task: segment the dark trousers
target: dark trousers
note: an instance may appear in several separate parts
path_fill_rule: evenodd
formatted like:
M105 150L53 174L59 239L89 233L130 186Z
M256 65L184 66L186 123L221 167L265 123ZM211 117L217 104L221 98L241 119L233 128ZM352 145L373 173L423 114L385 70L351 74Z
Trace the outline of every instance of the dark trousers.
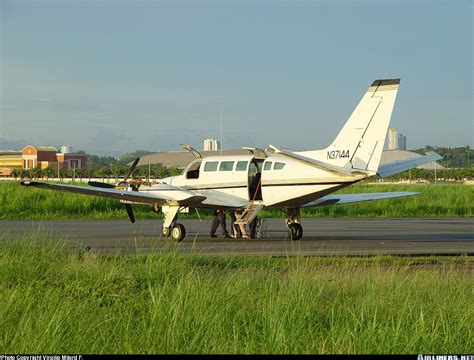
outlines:
M218 227L220 227L223 236L228 236L228 233L226 228L225 213L220 211L214 217L212 222L210 234L211 236L215 235L215 233Z
M255 239L256 237L256 231L257 221L257 217L256 217L249 223L250 237L251 239Z

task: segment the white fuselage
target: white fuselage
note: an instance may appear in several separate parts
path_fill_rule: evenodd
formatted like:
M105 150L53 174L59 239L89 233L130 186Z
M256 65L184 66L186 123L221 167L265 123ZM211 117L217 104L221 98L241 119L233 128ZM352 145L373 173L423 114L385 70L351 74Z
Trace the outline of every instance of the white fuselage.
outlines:
M235 202L243 207L247 206L250 200L260 200L265 207L279 207L284 208L297 207L358 181L365 176L342 176L307 165L284 156L271 154L265 159L259 159L250 154L235 156L217 156L196 160L190 164L181 175L167 178L162 181L168 184L191 190L199 194L214 199L222 195L227 199L232 198Z

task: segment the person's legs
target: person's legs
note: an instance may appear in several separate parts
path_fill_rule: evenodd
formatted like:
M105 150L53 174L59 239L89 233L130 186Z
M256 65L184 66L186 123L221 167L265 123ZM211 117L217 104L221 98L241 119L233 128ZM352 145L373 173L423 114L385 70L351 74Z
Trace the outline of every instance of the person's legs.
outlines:
M217 215L215 215L212 221L210 233L211 238L212 237L216 237L215 233L219 225L219 220Z
M240 231L241 233L243 238L247 238L248 237L245 224L240 224Z
M223 236L225 237L229 237L229 235L226 228L225 213L224 211L219 211L218 216L220 226L222 233Z
M230 217L231 221L230 225L231 229L231 236L235 238L238 236L237 225L233 223L236 221L235 211L230 210Z
M250 237L250 238L255 239L255 235L257 222L257 217L256 217L249 223Z

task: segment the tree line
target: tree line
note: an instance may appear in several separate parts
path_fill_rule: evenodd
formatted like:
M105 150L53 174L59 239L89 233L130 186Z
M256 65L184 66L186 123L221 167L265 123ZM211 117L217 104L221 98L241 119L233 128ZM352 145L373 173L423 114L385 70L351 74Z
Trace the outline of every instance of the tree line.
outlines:
M116 161L109 165L98 167L97 166L93 167L78 169L56 169L49 167L42 169L38 168L28 169L13 169L12 174L15 179L43 179L60 178L58 179L71 178L79 179L90 178L102 178L102 180L113 178L117 182L119 177L124 177L128 172L130 167L126 164ZM140 166L136 168L133 174L134 178L142 178L153 180L159 179L180 174L183 170L175 168L168 168L159 164L149 166Z

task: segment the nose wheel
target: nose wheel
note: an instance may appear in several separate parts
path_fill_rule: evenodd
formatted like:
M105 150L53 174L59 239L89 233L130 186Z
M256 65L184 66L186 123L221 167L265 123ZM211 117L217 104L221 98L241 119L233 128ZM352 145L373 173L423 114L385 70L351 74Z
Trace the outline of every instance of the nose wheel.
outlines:
M185 238L186 234L185 227L181 224L177 223L171 228L172 227L164 228L162 229L162 233L163 237L170 237L174 240L178 242L180 242Z
M302 226L298 223L290 223L292 224L288 224L288 235L291 240L299 240L301 239L303 235L303 231Z

